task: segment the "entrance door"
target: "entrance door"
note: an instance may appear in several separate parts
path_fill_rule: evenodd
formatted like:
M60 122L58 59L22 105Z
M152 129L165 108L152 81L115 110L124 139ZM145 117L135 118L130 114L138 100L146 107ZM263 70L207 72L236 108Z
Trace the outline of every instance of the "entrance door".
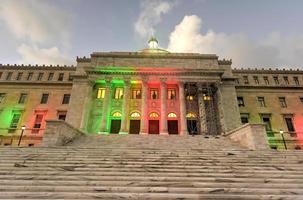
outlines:
M159 134L159 120L149 120L149 134Z
M119 133L121 126L121 120L111 120L111 128L110 133Z
M168 133L171 134L178 134L178 120L168 120L167 124L168 122Z
M197 120L187 120L187 127L189 134L198 134Z
M139 134L140 130L140 120L130 120L130 124L129 133L132 134Z

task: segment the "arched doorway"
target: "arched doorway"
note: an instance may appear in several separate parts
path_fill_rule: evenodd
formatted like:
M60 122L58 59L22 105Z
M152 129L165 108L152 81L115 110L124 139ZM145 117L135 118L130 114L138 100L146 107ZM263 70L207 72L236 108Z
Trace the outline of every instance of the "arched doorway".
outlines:
M156 112L151 112L149 115L149 124L148 128L149 130L149 134L159 134L159 114Z
M117 112L113 112L111 115L111 122L110 133L117 134L119 133L121 126L121 118L122 114L120 112L116 111Z
M131 113L130 116L130 120L129 133L132 134L139 134L140 130L140 118L141 116L139 112L135 111Z
M167 120L168 133L171 134L178 134L178 124L177 115L174 113L172 112L167 115L168 122Z
M186 116L187 120L187 125L188 133L191 134L198 134L198 124L197 117L196 113L192 112L189 112L189 114L188 112Z

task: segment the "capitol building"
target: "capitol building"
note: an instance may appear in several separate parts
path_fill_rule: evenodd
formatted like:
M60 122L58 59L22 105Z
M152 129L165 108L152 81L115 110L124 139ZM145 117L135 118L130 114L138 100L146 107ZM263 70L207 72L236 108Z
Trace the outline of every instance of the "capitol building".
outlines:
M13 65L0 65L0 129L1 145L7 145L16 142L23 127L25 131L22 143L31 146L40 144L47 128L47 121L63 120L70 126L89 134L139 134L146 135L151 134L168 135L173 134L182 136L188 134L215 137L227 134L248 124L264 124L265 133L269 147L275 149L299 149L303 147L303 71L294 69L252 69L248 68L242 69L232 66L232 60L219 58L216 54L182 53L172 53L158 47L157 39L153 37L148 42L148 48L135 52L93 52L89 57L77 57L77 66Z

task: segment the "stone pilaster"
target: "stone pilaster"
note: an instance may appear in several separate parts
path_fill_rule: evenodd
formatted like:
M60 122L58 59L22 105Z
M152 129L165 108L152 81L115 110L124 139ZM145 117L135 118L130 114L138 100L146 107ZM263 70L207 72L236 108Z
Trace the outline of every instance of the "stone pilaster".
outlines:
M69 108L67 113L66 122L70 124L72 126L81 130L86 131L86 127L90 110L92 99L92 90L93 86L91 81L88 80L86 76L78 76L74 81L73 83L70 100L69 104Z
M234 82L232 81L228 81L224 82L219 86L217 91L218 103L219 116L220 116L221 129L223 133L230 131L236 128L241 126L240 115L238 106L237 101L237 97Z
M184 135L188 134L187 126L186 115L186 102L184 90L184 84L183 82L179 82L178 87L179 85L179 96L180 112L180 125L181 129L180 131L180 135Z
M101 133L105 134L109 132L109 130L107 130L107 120L109 116L110 101L111 93L111 80L109 79L107 80L105 80L105 95L103 100L102 111L102 116L101 120L100 133Z
M123 94L124 92L123 98L122 111L121 124L121 128L119 134L128 134L129 130L129 125L128 127L129 121L129 113L130 89L130 80L124 80L124 89Z
M198 97L199 113L200 130L200 134L204 134L208 133L207 122L207 117L206 115L211 113L206 113L205 104L203 97L202 86L199 82L198 84Z
M147 81L148 80L144 79L142 81L142 92L141 115L141 121L140 134L148 134L148 115L147 111L148 100L147 95L148 97L148 86Z
M166 135L168 134L167 123L167 88L166 79L161 79L160 82L160 90L161 106L160 123L160 134Z

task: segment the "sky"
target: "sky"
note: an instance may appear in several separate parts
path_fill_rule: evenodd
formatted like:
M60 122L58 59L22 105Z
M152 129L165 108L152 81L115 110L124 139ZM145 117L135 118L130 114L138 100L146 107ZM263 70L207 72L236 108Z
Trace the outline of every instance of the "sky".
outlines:
M150 36L154 35L158 40L161 47L171 52L216 54L222 59L232 59L234 68L247 67L299 68L303 70L303 14L302 10L303 4L302 0L177 0L0 0L0 64L76 64L76 57L89 56L92 52L109 51L137 51L147 47L147 42Z

